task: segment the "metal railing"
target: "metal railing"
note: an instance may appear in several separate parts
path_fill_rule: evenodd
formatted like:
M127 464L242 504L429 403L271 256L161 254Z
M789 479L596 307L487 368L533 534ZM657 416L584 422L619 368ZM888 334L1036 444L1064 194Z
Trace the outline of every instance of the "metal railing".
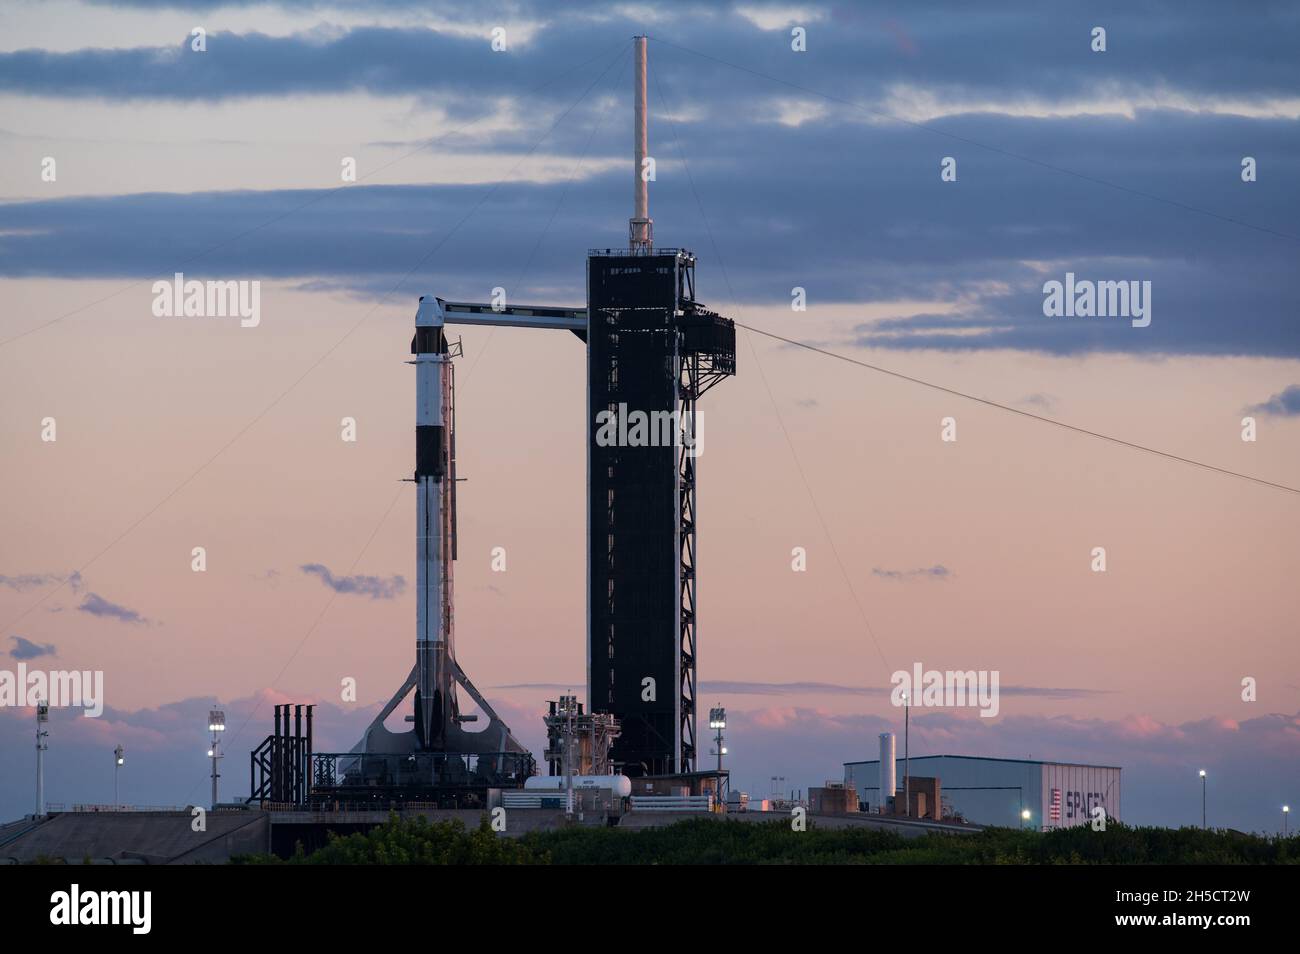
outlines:
M47 812L95 813L158 812L191 812L191 806L163 806L96 803L77 803L68 808L63 806L47 804Z
M695 254L686 249L674 247L639 248L633 249L625 247L621 248L588 248L588 256L616 257L629 256L641 257L654 256L672 256L683 254L693 259Z

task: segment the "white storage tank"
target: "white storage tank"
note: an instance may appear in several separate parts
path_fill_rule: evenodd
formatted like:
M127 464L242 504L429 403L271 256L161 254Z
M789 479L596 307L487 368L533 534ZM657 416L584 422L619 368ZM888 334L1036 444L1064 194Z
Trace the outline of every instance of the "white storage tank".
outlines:
M879 761L880 765L879 800L877 811L884 814L888 809L888 799L897 793L896 756L896 740L893 732L880 733L879 740Z

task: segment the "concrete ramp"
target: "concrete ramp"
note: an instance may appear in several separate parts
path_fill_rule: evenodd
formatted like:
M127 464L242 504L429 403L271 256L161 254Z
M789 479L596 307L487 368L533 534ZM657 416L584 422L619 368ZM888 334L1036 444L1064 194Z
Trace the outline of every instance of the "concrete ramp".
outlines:
M206 812L206 832L191 831L193 819L188 811L130 812L59 812L12 838L19 823L0 830L12 836L0 846L0 863L24 863L43 859L78 864L87 859L99 863L177 864L182 863L225 863L232 855L269 851L269 813L260 811Z

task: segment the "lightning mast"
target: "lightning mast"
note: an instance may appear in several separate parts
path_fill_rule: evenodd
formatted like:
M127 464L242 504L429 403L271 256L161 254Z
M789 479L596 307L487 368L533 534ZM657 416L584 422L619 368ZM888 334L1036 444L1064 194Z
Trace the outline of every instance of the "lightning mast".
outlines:
M653 249L653 223L649 216L648 201L648 172L647 168L648 148L647 71L647 36L634 37L635 62L634 74L634 215L629 221L629 247L633 252Z

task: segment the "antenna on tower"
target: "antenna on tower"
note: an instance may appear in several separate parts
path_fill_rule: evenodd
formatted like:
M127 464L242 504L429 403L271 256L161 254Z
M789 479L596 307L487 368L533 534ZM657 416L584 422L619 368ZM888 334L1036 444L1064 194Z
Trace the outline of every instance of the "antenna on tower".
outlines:
M635 62L634 67L634 215L629 221L629 248L633 251L649 251L653 246L653 224L648 211L648 172L647 168L648 148L647 80L647 35L634 37Z

